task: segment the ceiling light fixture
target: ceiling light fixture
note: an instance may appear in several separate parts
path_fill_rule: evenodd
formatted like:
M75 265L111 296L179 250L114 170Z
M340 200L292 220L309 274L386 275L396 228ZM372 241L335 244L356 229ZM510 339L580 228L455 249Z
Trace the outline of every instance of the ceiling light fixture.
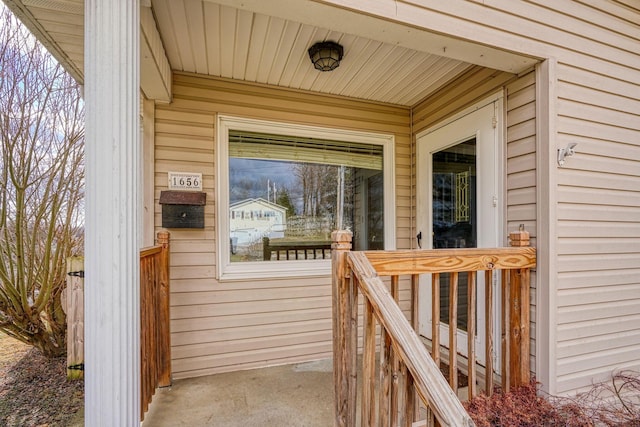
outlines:
M315 68L320 71L331 71L338 67L343 56L343 47L337 43L329 41L319 42L310 47L308 51L311 60Z

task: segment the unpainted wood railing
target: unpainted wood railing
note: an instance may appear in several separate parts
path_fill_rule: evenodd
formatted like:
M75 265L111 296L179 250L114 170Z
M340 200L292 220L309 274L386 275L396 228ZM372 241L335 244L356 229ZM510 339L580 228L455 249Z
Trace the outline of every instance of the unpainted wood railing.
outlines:
M143 420L156 389L171 385L171 357L170 353L169 304L170 287L169 274L169 231L160 231L157 235L157 245L140 250L140 301L141 315L140 319L141 341L141 420Z
M472 421L457 398L457 381L458 361L461 357L456 350L448 351L449 383L439 370L440 354L440 278L443 273L450 273L449 322L449 348L456 349L457 323L457 289L459 274L465 271L468 275L467 331L476 331L476 280L478 272L484 272L486 283L493 284L493 270L500 270L502 302L494 308L492 286L486 286L484 314L487 332L485 354L485 391L491 395L494 380L493 357L493 320L498 314L502 321L502 371L500 376L504 389L529 382L529 302L530 270L536 263L535 249L527 247L487 249L452 249L351 252L351 233L347 231L333 232L333 282L335 426L356 426L358 328L358 294L363 296L361 425L402 426L425 425L418 423L420 399L427 411L425 424L447 426L473 426ZM417 334L419 274L432 274L432 307L422 308L432 310L432 351L431 355ZM475 339L469 339L466 359L470 398L476 394L477 369ZM399 285L401 276L409 276L411 284L410 319L399 308ZM376 341L376 325L380 325L379 346ZM390 278L388 287L381 278L386 276Z

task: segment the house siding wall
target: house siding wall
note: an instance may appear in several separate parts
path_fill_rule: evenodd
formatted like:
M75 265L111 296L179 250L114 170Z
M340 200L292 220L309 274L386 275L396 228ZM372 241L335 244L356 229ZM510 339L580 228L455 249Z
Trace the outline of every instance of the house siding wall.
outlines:
M506 233L518 230L521 224L525 226L525 230L529 231L531 239L531 245L535 247L537 242L536 235L537 228L536 207L536 91L535 72L532 70L505 85L506 127L506 182ZM530 316L531 320L531 371L535 373L536 353L536 298L537 276L535 268L531 274Z
M160 191L167 189L167 171L203 172L203 189L207 194L204 230L171 230L171 329L173 378L181 378L249 368L330 357L332 350L330 277L220 282L216 280L215 179L215 126L217 113L262 119L395 134L397 248L407 248L410 244L410 144L409 109L362 102L183 74L175 74L173 82L174 98L171 104L156 106L155 189L155 225L161 227L161 209L158 203ZM408 290L402 289L403 300L409 299Z
M327 0L336 6L351 8L374 16L386 13L385 18L544 59L551 58L558 63L551 81L557 98L550 100L556 113L551 140L542 143L563 147L572 142L578 142L577 153L561 168L549 164L554 188L541 188L538 192L556 192L555 205L550 207L559 216L546 239L557 248L557 259L549 259L549 276L538 279L548 281L552 303L548 319L551 337L548 370L539 378L547 391L554 393L574 393L596 381L607 381L612 370L627 368L640 369L640 280L640 223L640 65L638 21L640 10L637 4L603 0L586 2L547 0L520 1L500 0L445 2L434 0L417 0L396 2L393 8L380 9L365 0ZM545 248L539 248L539 257L546 257ZM530 163L526 155L520 160Z

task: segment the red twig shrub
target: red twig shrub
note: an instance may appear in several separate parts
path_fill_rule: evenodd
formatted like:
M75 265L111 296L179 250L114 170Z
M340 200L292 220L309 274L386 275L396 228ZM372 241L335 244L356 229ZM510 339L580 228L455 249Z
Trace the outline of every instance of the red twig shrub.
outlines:
M478 427L590 427L640 427L640 373L629 371L623 371L613 374L611 383L597 384L588 392L574 398L544 397L538 391L539 384L534 379L528 385L513 389L508 394L498 390L490 397L482 394L463 404Z
M568 424L549 401L543 397L537 395L537 383L533 381L528 385L516 388L507 393L497 390L490 398L483 394L477 396L471 401L465 403L467 410L474 421L477 427L492 427L496 426L505 427L517 426L521 427L556 426L584 426L584 423L576 424Z

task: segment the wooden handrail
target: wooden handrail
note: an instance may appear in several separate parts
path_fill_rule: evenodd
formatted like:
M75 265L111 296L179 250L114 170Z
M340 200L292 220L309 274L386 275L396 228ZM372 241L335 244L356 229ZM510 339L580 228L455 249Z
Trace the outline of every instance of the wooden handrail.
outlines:
M519 247L517 248L469 248L421 250L371 251L365 251L367 258L371 263L378 275L383 276L435 273L477 271L531 268L536 266L536 249L531 247Z
M162 246L160 245L144 248L140 250L140 259L146 258L156 254L159 254L162 250Z
M170 305L169 300L170 289L169 274L169 231L160 231L157 236L157 246L141 249L140 254L140 303L141 315L140 319L141 339L141 419L144 419L144 415L157 388L171 385L171 370L169 312Z
M347 260L363 294L371 305L376 318L390 337L395 351L399 356L401 361L407 368L413 379L415 390L426 405L432 409L441 426L474 426L473 422L420 340L373 267L368 260L366 254L359 252L352 252L348 254ZM369 337L368 342L375 344L375 337ZM363 405L367 403L363 397ZM366 371L366 366L362 368Z
M418 418L418 403L413 396L419 397L428 410L427 417L432 417L442 425L465 426L474 425L457 398L458 359L465 362L469 382L468 393L470 399L475 395L478 365L474 338L469 339L465 356L458 355L456 342L458 315L457 311L458 283L464 277L468 291L466 298L466 331L476 331L477 277L483 277L485 284L485 319L484 380L486 393L491 394L494 380L493 355L493 319L502 319L502 385L504 389L529 382L529 309L530 271L536 264L536 249L528 247L529 234L522 230L511 237L517 247L482 249L452 249L351 252L351 232L339 231L332 233L334 340L335 426L355 426L358 337L358 295L363 294L363 314L362 423L369 426L378 423L411 426ZM417 333L419 275L431 273L432 317L431 356ZM441 276L448 275L449 301L449 354L445 361L449 366L449 385L441 373L440 310L439 296ZM409 320L398 306L399 276L409 276L411 285ZM377 352L376 323L380 324L378 405L376 399L375 363ZM493 302L494 270L500 270L497 279L503 302L497 306ZM390 278L390 286L381 280L385 276Z

